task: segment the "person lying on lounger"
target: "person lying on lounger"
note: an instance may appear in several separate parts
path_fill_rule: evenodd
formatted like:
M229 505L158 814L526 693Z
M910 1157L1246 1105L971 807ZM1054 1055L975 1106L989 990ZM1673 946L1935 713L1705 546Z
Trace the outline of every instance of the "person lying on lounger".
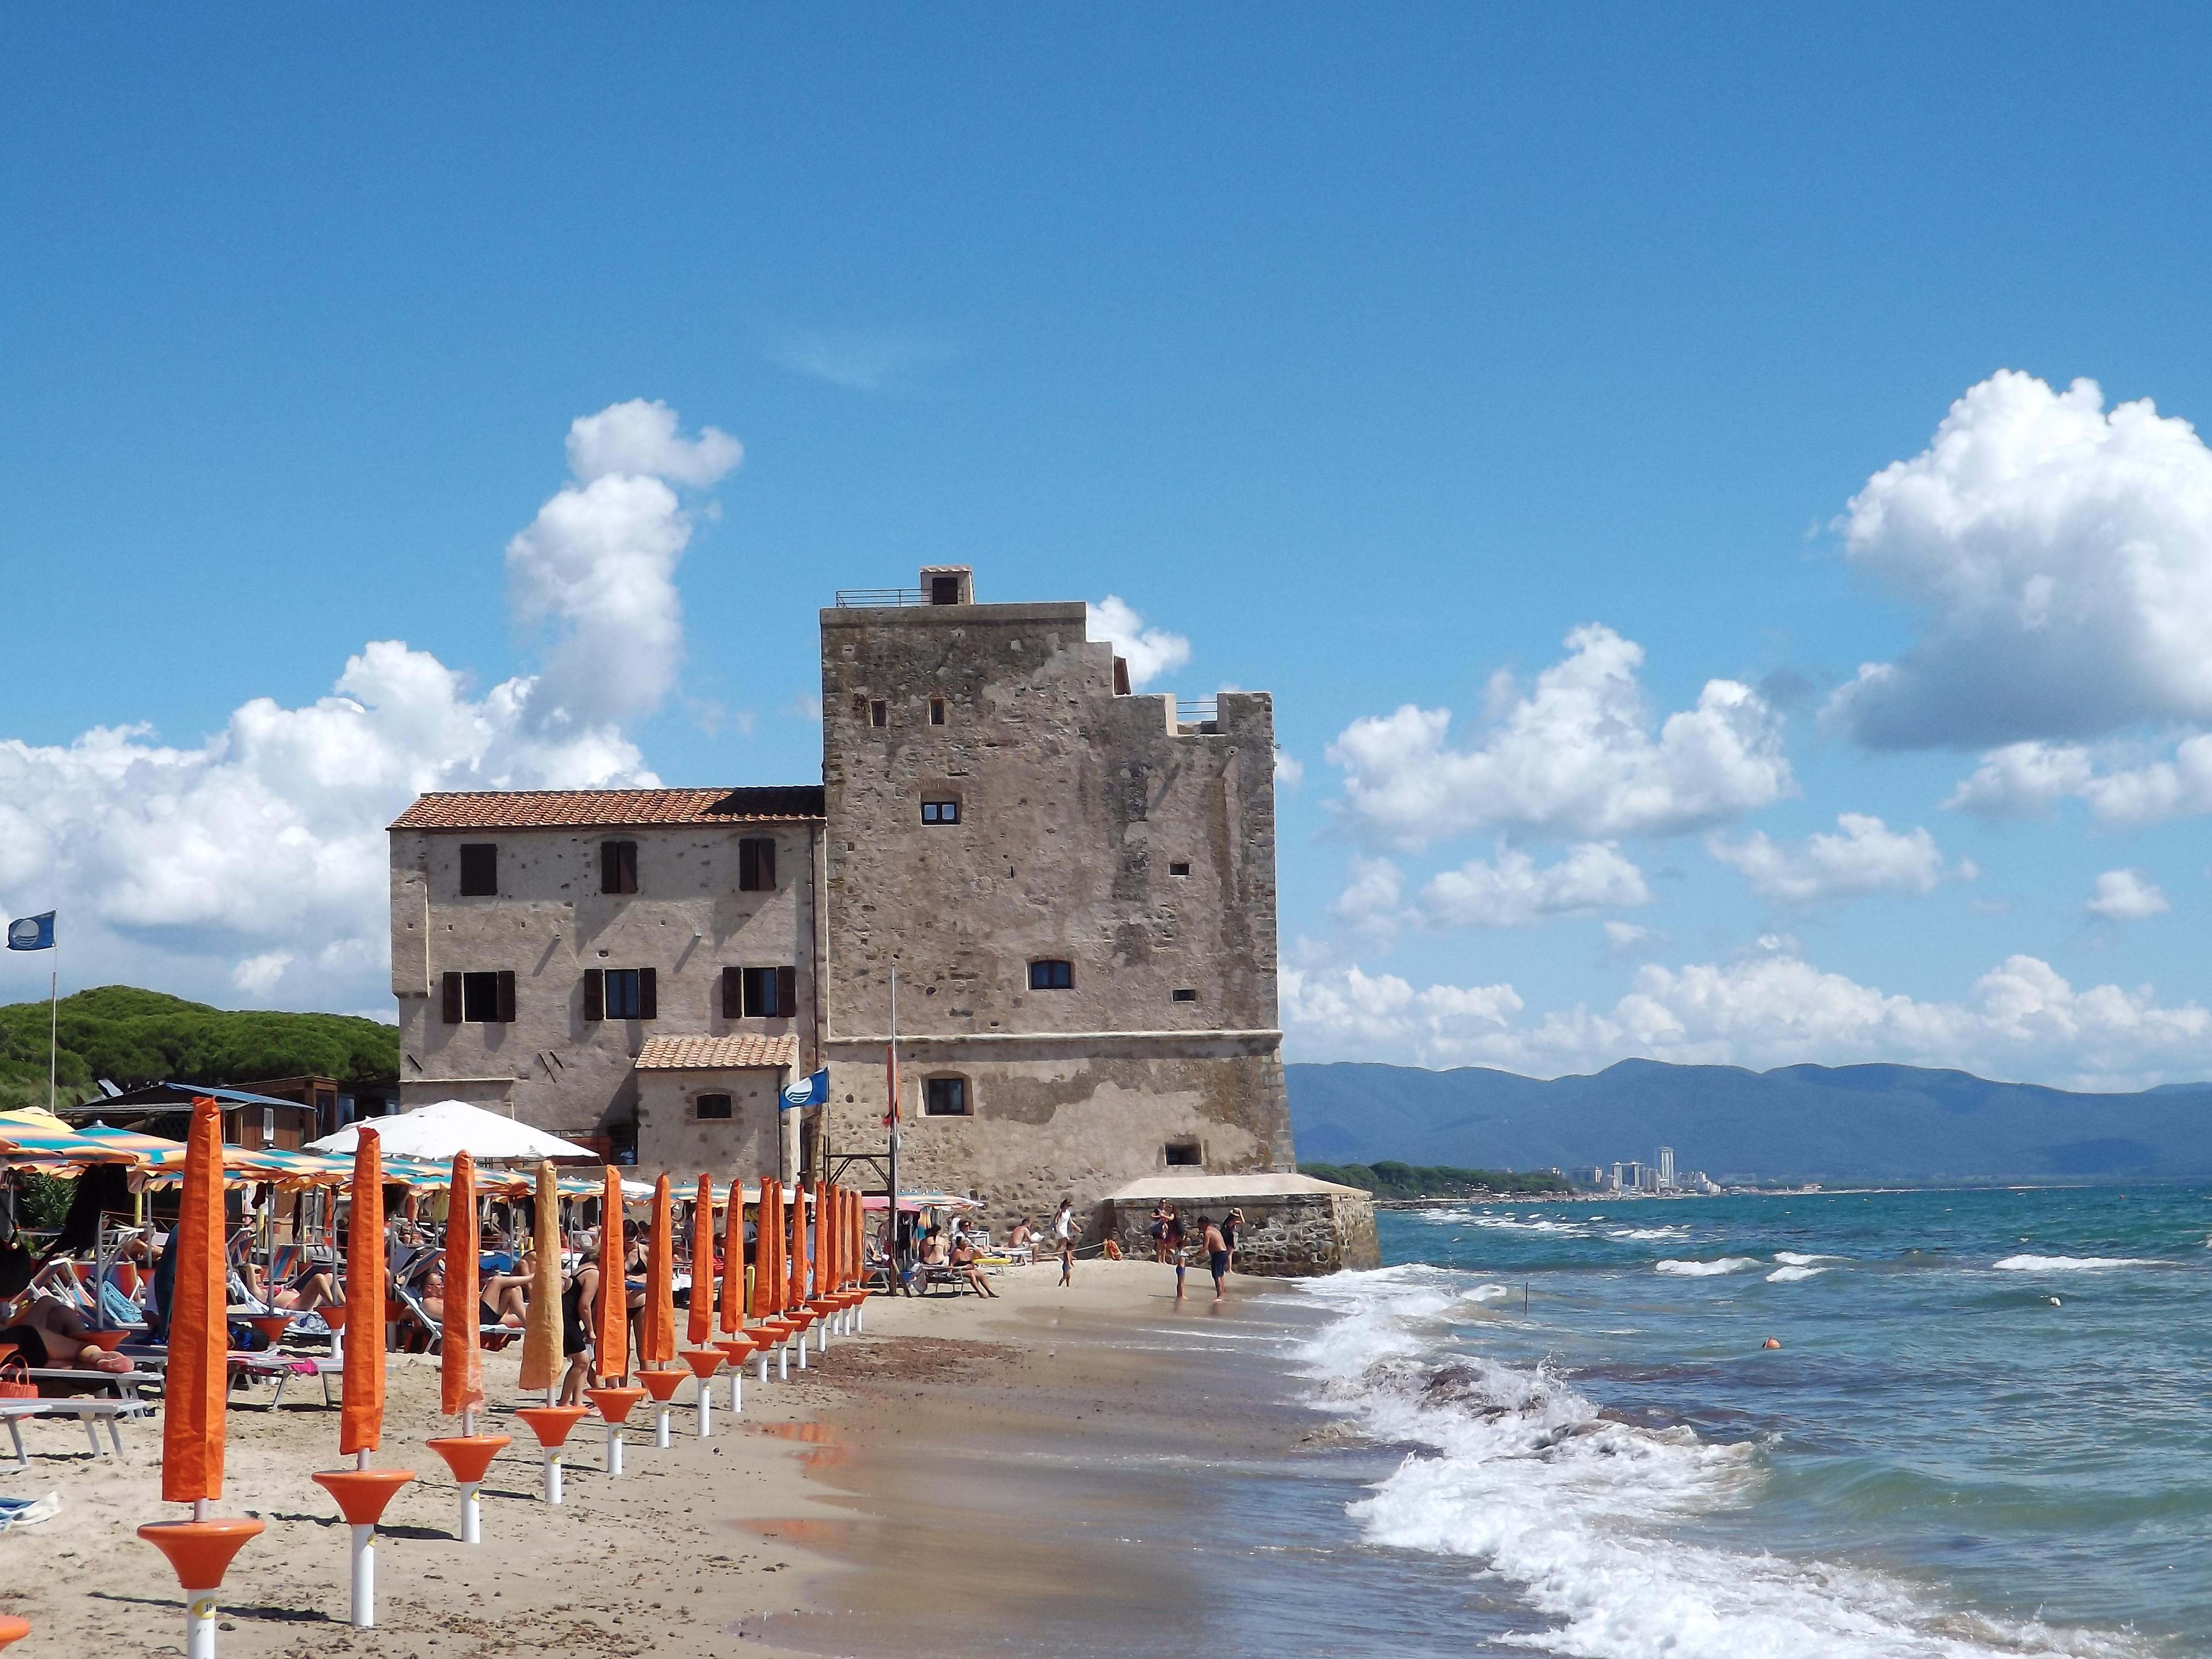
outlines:
M963 1234L953 1243L947 1258L947 1264L951 1270L961 1274L969 1286L985 1297L995 1297L997 1293L988 1284L981 1268L979 1255L969 1237Z
M37 1297L0 1307L0 1345L11 1345L27 1368L52 1367L121 1374L132 1370L131 1360L107 1352L88 1340L87 1328L75 1306L52 1297Z

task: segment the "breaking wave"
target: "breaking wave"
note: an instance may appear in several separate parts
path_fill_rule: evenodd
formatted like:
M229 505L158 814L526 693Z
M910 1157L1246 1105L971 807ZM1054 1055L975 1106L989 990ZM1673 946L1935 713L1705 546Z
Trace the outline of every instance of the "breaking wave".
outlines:
M2148 1652L2128 1638L2002 1621L1930 1603L1924 1594L1875 1570L1692 1544L1670 1531L1708 1511L1740 1504L1765 1476L1759 1443L1707 1442L1686 1425L1656 1430L1614 1419L1548 1366L1514 1366L1455 1349L1448 1310L1466 1294L1449 1269L1404 1267L1300 1282L1300 1291L1339 1316L1302 1347L1302 1362L1325 1401L1376 1441L1420 1447L1347 1510L1370 1545L1464 1559L1509 1584L1547 1626L1504 1638L1530 1648L1583 1659L1987 1659L2002 1655L2124 1656Z

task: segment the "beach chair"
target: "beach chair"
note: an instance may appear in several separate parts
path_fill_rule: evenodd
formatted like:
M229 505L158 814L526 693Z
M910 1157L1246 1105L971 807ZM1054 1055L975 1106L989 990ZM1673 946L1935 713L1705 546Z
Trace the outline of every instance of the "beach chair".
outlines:
M0 1419L6 1422L19 1470L30 1467L19 1426L24 1418L75 1416L83 1424L94 1458L104 1455L96 1425L106 1420L115 1457L120 1462L125 1456L118 1424L125 1417L137 1418L148 1410L145 1402L137 1400L78 1398L72 1399L0 1400Z

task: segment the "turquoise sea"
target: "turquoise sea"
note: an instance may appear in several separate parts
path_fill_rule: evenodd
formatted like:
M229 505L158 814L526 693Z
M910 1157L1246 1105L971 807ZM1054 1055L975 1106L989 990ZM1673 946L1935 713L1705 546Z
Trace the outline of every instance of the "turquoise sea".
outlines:
M2146 1188L1783 1194L1675 1201L1476 1204L1382 1217L1383 1269L1304 1284L1297 1294L1318 1318L1286 1353L1307 1400L1338 1414L1370 1459L1357 1487L1275 1510L1340 1570L1349 1543L1398 1611L1427 1608L1393 1640L1389 1607L1369 1627L1380 1649L1540 1651L1586 1656L2212 1654L2212 1191Z

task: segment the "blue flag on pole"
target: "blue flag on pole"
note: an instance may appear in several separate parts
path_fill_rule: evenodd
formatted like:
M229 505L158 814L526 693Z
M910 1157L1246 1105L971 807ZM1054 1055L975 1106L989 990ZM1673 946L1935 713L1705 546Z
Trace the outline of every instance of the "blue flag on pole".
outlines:
M39 951L55 948L55 912L50 911L41 915L12 921L9 926L6 942L8 950L15 951Z
M794 1109L825 1103L828 1097L828 1073L825 1067L795 1083L782 1092L781 1109Z

